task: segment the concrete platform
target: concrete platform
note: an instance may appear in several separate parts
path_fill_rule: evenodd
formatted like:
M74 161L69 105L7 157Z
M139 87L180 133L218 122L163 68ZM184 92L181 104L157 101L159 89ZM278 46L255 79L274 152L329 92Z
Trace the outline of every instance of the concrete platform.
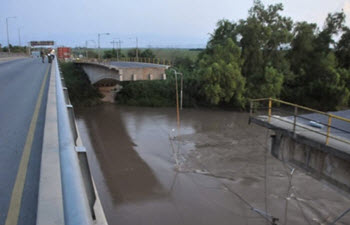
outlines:
M350 193L350 148L349 139L333 134L330 136L328 146L326 143L326 133L324 130L312 127L302 123L296 123L295 132L293 129L293 120L287 117L271 116L270 122L268 120L268 116L258 116L256 117L250 117L250 122L267 128L272 130L276 133L271 136L271 146L270 150L272 155L284 162L291 164L300 168L307 172L310 175L335 187L340 190Z

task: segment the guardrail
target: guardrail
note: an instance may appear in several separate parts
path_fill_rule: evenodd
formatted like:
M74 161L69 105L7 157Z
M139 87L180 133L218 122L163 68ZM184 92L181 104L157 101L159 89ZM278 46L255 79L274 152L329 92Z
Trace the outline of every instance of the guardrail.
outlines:
M90 188L93 186L89 172L83 169L88 167L86 160L82 160L79 156L79 148L76 144L78 133L76 128L72 105L70 103L68 96L67 89L62 84L63 79L59 69L57 58L56 57L53 66L56 66L56 89L57 109L58 131L59 141L60 163L62 186L63 200L64 216L65 224L68 225L92 224L95 216L93 210L93 203L90 202L96 200L92 189Z
M130 62L135 62L146 63L163 65L170 66L172 65L172 61L167 59L155 58L144 58L124 57L120 57L118 58L113 58L100 60L93 58L94 59L88 58L80 58L76 60L78 61L87 62L91 62L100 63L108 65L113 61Z
M342 129L333 125L333 120L338 120L345 123L350 127L350 119L338 116L330 113L324 112L284 101L276 99L270 98L263 98L259 99L254 99L250 100L250 117L254 117L255 114L264 115L265 112L267 114L267 122L270 123L272 118L278 120L288 123L293 125L293 133L295 133L298 126L306 130L325 136L325 144L329 146L329 140L332 139L348 144L350 144L350 140L333 135L334 133L350 135L349 131ZM309 123L309 125L322 129L322 128L326 128L325 132L315 130L301 122L305 121ZM316 114L319 119L318 121L308 118L308 113ZM293 121L285 120L289 117L293 117ZM327 123L320 121L321 120L326 120ZM284 117L274 116L275 115L280 115ZM260 113L263 111L263 114Z

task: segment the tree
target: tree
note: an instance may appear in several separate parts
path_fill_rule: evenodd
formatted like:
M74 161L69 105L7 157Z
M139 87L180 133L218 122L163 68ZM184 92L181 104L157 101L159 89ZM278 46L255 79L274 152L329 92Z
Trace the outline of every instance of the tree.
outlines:
M335 45L334 36L342 30L345 17L342 12L328 15L324 27L322 31L318 31L315 24L309 24L305 22L297 24L294 31L295 36L292 41L291 48L288 55L291 62L291 68L295 76L287 82L289 85L284 87L289 89L289 94L293 96L297 103L325 110L333 110L347 105L349 98L349 92L346 80L349 74L338 68L337 59L331 45Z
M155 55L151 49L145 49L147 50L142 51L140 55L141 58L155 58Z
M234 41L229 37L224 43L213 46L212 54L203 54L199 62L199 69L198 74L202 77L204 85L203 84L202 90L205 96L210 103L216 105L220 103L233 101L236 105L243 107L245 102L243 97L245 84L245 80L241 73L241 67L242 63L241 56L241 52L238 46L234 44Z
M249 11L249 17L245 20L241 20L237 28L240 35L241 35L240 44L242 48L242 56L244 63L242 69L242 74L247 78L247 95L251 98L258 98L263 96L270 97L276 97L280 95L282 82L284 74L290 73L288 61L286 60L284 47L285 49L288 45L292 37L291 32L293 22L290 18L281 16L280 13L283 9L283 4L270 5L265 8L261 1L255 0L253 6ZM271 75L278 76L272 79L271 80Z
M136 48L131 48L133 49L129 49L127 53L127 56L131 58L135 58L136 56Z
M349 28L345 28L343 33L339 41L336 46L335 50L335 54L336 54L338 60L339 66L343 68L350 69L350 30Z
M104 51L103 59L104 58L108 58L106 59L113 58L117 58L117 51L114 49L110 50L108 50Z

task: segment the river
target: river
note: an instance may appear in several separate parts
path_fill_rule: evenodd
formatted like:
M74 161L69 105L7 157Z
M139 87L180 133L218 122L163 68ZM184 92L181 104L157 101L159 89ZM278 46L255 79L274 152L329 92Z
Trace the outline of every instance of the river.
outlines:
M112 104L104 104L94 107L76 109L77 122L82 140L87 149L91 169L101 200L109 224L136 225L201 225L250 224L255 225L264 224L271 219L265 212L279 219L278 224L322 224L335 218L349 207L350 199L342 194L296 169L291 177L292 168L271 157L268 152L269 130L253 125L248 125L248 113L206 109L184 109L181 113L181 124L178 130L176 120L176 111L172 108L151 108L129 107ZM350 216L346 216L337 224L350 224Z

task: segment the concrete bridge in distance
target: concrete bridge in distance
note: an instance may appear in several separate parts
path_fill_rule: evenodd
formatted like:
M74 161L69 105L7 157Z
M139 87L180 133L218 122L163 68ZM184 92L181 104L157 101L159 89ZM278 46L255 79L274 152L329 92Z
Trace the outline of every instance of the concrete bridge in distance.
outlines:
M125 81L151 80L165 80L166 78L165 70L170 67L166 65L155 64L149 63L129 62L113 61L107 61L99 62L95 60L75 60L74 63L81 66L85 73L87 74L92 85L97 86L115 86L117 83Z

